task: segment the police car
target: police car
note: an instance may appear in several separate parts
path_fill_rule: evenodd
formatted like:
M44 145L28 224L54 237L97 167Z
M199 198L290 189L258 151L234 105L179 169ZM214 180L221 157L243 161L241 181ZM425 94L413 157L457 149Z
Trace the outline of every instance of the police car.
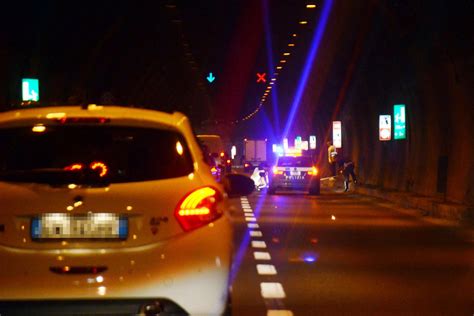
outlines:
M312 160L311 157L298 155L294 155L292 156L284 156L278 158L276 164L272 169L271 175L269 181L269 185L268 194L275 194L277 190L301 190L308 191L310 195L320 195L320 178L319 171L315 164Z

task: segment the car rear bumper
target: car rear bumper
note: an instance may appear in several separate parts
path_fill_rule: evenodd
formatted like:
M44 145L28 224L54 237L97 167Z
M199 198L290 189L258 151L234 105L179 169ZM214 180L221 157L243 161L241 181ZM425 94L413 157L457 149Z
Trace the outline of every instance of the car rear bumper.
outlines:
M111 249L77 249L37 250L11 248L0 245L0 261L2 265L0 276L2 283L0 290L0 314L10 315L2 312L2 308L11 307L21 301L51 300L51 302L65 302L75 300L98 302L112 301L116 303L121 301L141 299L159 299L180 307L190 314L217 315L224 310L227 298L232 249L232 232L228 218L224 217L207 226L160 243L133 248ZM104 266L108 269L100 274L58 274L50 272L50 268L59 266Z
M270 181L270 187L276 188L287 189L297 189L306 190L310 188L311 187L319 185L320 178L318 177L314 177L302 179L289 179L285 177L273 177Z
M122 316L139 315L145 315L144 311L152 309L159 312L159 315L189 315L183 309L170 300L159 298L144 298L140 299L122 299L100 300L51 300L9 301L0 301L0 312L3 315L18 315L53 316L84 315Z

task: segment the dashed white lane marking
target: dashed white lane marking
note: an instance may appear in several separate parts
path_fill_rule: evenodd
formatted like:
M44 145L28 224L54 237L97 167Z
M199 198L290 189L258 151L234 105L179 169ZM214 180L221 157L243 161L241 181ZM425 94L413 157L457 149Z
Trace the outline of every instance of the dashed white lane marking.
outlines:
M272 299L273 303L276 300L285 298L286 296L285 292L281 283L275 282L260 282L261 296L265 299ZM246 221L251 223L247 223L248 229L257 229L260 227L256 222L257 220L249 203L246 197L241 197L241 203ZM276 275L277 271L274 265L270 264L257 264L256 267L258 275ZM267 309L267 316L293 316L293 312L289 310L279 309ZM254 251L254 260L271 260L271 257L270 253L261 251ZM259 249L267 248L265 241L253 240L251 244L253 248L261 248ZM249 235L252 237L262 237L263 235L261 231L257 230L249 230ZM266 300L267 308L284 308L283 302L281 302L275 306L268 305Z
M252 241L251 244L253 248L265 248L267 247L265 242L263 241Z
M261 290L261 294L263 298L285 298L286 296L285 292L282 285L280 283L276 282L263 282L261 283L260 284Z
M256 252L252 253L254 254L254 259L257 260L271 260L271 258L270 253L266 252Z
M267 312L267 316L292 316L294 315L292 311L288 310L268 310Z
M270 264L257 264L256 266L258 274L263 275L276 275L277 273L275 266Z
M263 235L261 231L249 231L250 236L253 237L262 237Z

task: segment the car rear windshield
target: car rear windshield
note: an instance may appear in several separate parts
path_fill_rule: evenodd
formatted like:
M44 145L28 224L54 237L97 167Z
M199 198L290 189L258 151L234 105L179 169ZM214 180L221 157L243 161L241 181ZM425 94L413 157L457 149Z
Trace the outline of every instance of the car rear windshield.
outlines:
M179 132L163 129L115 126L45 126L44 131L40 128L34 132L32 127L0 128L0 181L36 182L45 183L66 182L73 183L64 174L73 172L75 177L80 173L94 174L90 181L97 179L111 183L132 182L173 178L187 175L193 171L193 162L187 145L183 137Z
M312 165L312 161L310 157L280 157L278 161L278 166L283 167L311 167Z

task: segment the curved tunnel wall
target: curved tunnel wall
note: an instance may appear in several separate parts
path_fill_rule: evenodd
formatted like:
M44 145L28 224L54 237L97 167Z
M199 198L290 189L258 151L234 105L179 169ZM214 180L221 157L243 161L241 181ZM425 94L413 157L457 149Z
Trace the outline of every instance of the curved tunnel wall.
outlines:
M456 6L450 6L442 1L435 1L426 6L411 3L405 7L380 1L374 1L363 4L337 2L323 45L325 50L313 66L301 113L307 113L308 108L316 107L312 122L306 125L308 132L316 130L315 125L324 124L330 132L331 117L340 94L344 92L340 110L334 114L334 119L343 121L343 144L342 155L351 157L355 161L361 182L382 188L408 192L473 205L474 201L474 56L474 44L468 30L474 29L473 20L469 18L471 3L467 2ZM383 114L393 115L393 104L405 104L407 113L407 139L380 142L378 138L378 117ZM348 77L350 83L345 86L344 82Z

